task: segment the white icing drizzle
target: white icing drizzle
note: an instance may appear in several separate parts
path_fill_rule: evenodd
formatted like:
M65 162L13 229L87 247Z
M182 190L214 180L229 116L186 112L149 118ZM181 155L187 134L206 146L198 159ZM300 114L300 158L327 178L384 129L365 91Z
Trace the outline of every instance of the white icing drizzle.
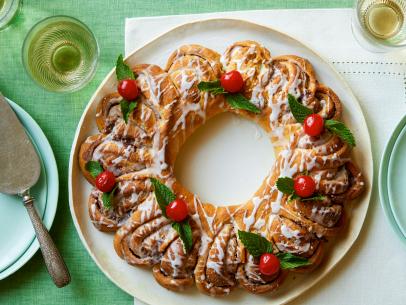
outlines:
M281 227L281 231L282 235L289 239L294 238L300 238L300 231L298 230L292 230L287 226L284 224L282 224Z
M317 157L308 152L308 147L314 148L322 154L321 160L325 162L342 158L335 152L337 147L332 147L329 152L326 144L333 136L327 132L317 139L303 134L295 135L291 128L294 124L287 100L288 93L302 99L303 105L309 103L308 94L306 86L308 75L300 68L299 63L294 63L295 74L285 75L281 69L267 61L250 63L248 57L258 51L256 44L246 47L236 46L221 57L223 68L232 67L244 74L245 81L250 80L254 84L251 94L251 102L264 110L266 106L272 143L279 145L281 149L272 173L278 173L278 177L291 177L303 171L312 171L317 164ZM257 232L268 239L274 234L279 234L284 238L274 243L280 251L302 254L311 250L311 239L298 229L292 229L280 214L286 196L278 191L270 174L262 194L256 194L249 203L250 209L245 210L241 220L244 227L239 228L233 213L227 208L230 218L227 223L218 223L218 208L214 206L211 215L197 196L193 196L193 213L189 216L201 234L200 239L199 257L207 256L205 268L214 270L217 275L224 276L229 241L223 231L226 225L231 225L233 235L238 229ZM160 122L155 125L166 124L168 119L161 110L180 110L170 132L184 131L187 127L189 115L195 115L205 120L207 108L211 95L206 92L201 94L195 87L200 81L210 79L212 71L207 71L200 58L191 56L190 62L169 74L179 94L179 100L174 100L162 106L162 94L174 86L168 84L163 89L163 84L168 75L164 73L151 77L151 67L146 68L145 73L141 73L137 81L143 91L149 90L149 97L145 102L154 112L141 111L141 121L148 121L153 113ZM117 175L120 169L119 165L135 152L142 156L151 155L151 163L143 172L148 175L163 178L167 186L171 187L175 180L165 159L165 153L168 142L168 134L163 134L160 128L156 127L150 147L136 147L132 145L125 145L113 138L114 131L104 139L116 147L122 153L112 160L107 168ZM142 247L138 247L134 252L142 257L150 255L155 260L169 263L172 269L171 277L180 276L185 262L185 256L178 254L173 243L166 249L167 256L157 252L163 241L159 234L166 233L165 238L172 238L175 232L170 225L165 225L145 239ZM143 224L149 221L158 226L164 217L153 218L161 215L161 211L156 206L156 199L152 192L135 208L140 215L139 222ZM327 190L333 193L349 184L348 172L343 167L335 173L319 171L314 176L318 188L322 179L332 179L340 181L327 186ZM249 255L244 267L245 275L253 282L263 284L267 283L262 279L253 257ZM331 211L330 207L314 206L311 211L311 218L321 222ZM131 221L127 221L121 228L118 234L126 237L131 249L137 246L132 243L129 233L133 230ZM103 145L98 145L93 153L93 159L98 161L104 157ZM134 191L127 199L130 203L138 203L140 194ZM320 101L323 109L329 107L330 103L324 99ZM196 280L205 281L208 275L202 274ZM215 286L207 280L204 285L209 289ZM184 56L179 49L174 61ZM91 214L97 214L96 206L91 206ZM230 288L224 288L224 293L230 293ZM148 133L141 133L139 137L146 137ZM125 129L124 136L130 130ZM274 224L280 225L277 230ZM101 216L102 221L107 221Z
M259 208L262 201L259 197L255 197L252 199L253 207L252 211L249 210L245 211L243 219L243 223L244 223L246 229L252 228L250 227L253 225L256 219L256 215L258 208ZM248 216L247 213L250 213Z

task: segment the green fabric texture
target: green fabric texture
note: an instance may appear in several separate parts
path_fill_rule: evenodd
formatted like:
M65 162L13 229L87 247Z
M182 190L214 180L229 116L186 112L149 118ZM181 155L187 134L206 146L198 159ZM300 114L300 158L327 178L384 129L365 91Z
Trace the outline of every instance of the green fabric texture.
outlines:
M51 230L51 234L64 257L72 275L72 284L60 290L54 286L47 273L39 251L27 264L14 274L0 282L0 304L20 305L45 304L57 305L62 304L133 304L133 299L107 279L97 267L81 243L72 221L68 201L68 166L70 150L75 130L83 110L91 96L105 76L113 67L118 54L124 52L124 22L127 17L197 13L221 11L281 8L317 8L350 7L354 1L346 0L297 0L289 1L277 0L273 1L259 0L208 0L204 1L168 0L115 0L111 1L95 0L90 1L74 0L69 1L55 0L25 0L21 10L11 26L0 32L0 92L24 108L39 124L48 138L55 154L58 166L60 183L60 193L57 214ZM100 59L95 77L85 88L78 92L69 94L50 93L35 85L25 72L21 60L21 47L26 34L35 23L44 18L53 15L67 15L75 17L87 24L94 33L100 46Z

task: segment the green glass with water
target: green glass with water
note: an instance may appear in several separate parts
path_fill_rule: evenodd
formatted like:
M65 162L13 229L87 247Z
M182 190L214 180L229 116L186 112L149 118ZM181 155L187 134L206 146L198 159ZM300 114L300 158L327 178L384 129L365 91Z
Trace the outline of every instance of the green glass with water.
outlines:
M70 92L78 90L90 81L94 75L96 69L99 51L96 39L88 27L78 20L71 17L63 16L56 16L45 19L33 27L27 36L24 43L22 53L24 65L28 73L36 83L50 91L61 92Z

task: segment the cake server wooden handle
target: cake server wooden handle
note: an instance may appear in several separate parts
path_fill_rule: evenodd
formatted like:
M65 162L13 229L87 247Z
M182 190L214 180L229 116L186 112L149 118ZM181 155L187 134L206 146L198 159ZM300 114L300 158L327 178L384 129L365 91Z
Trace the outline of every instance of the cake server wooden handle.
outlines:
M48 271L54 282L56 286L60 288L65 286L70 283L71 279L70 274L64 261L60 253L56 247L49 233L42 222L34 206L34 199L28 194L24 194L23 199L24 204L27 210L35 231L46 266Z

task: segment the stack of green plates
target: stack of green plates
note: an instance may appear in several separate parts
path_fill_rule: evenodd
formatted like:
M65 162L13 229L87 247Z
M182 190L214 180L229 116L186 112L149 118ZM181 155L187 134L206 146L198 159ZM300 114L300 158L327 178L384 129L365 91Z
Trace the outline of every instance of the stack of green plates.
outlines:
M387 217L395 232L406 246L406 115L396 127L391 137L386 146L381 162L379 176L379 190L381 203Z
M0 280L12 274L24 265L36 252L39 248L39 244L35 236L34 230L27 212L21 200L18 196L5 195L0 193ZM35 186L30 190L35 199L35 205L44 224L49 230L54 219L57 207L59 186L57 167L53 153L49 143L43 132L34 120L20 107L16 104L8 100L8 102L23 125L34 146L37 150L41 163L41 174L39 179Z

